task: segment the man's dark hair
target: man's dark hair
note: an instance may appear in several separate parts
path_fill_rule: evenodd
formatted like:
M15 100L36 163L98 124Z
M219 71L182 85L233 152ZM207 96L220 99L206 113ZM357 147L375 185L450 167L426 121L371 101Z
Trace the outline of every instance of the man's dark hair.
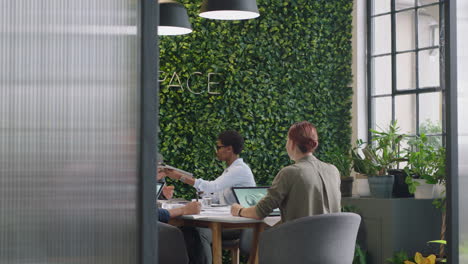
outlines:
M242 136L236 131L232 130L227 130L229 131L225 131L220 134L219 133L218 140L225 146L232 146L234 154L238 154L242 151L244 144L244 140Z

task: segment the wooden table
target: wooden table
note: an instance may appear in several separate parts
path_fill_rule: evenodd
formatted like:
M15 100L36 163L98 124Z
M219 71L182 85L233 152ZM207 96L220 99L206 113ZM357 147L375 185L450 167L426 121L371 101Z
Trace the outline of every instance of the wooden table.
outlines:
M259 236L267 224L266 224L265 220L269 223L273 223L279 221L279 217L270 218L263 220L257 220L248 218L233 216L227 213L222 215L218 213L214 215L209 213L202 212L200 215L186 215L175 219L171 219L170 224L178 226L193 226L210 228L212 232L212 246L213 264L222 264L222 229L238 229L253 228L254 232L251 251L250 250L249 264L258 264L258 246Z

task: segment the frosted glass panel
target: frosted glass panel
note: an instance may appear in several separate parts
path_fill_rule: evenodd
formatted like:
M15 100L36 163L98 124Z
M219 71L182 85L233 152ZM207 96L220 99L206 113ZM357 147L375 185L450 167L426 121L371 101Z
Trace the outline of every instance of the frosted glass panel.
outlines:
M458 161L459 167L459 183L458 187L459 201L459 238L459 263L468 263L468 194L467 190L468 186L468 115L468 73L468 50L465 45L468 41L468 1L464 0L459 0L456 2L457 8L457 50L458 55L457 59L458 71L458 126L459 157Z
M136 192L138 167L140 99L138 62L139 54L139 37L137 33L137 1L127 0L0 0L0 263L11 264L108 264L137 264L137 246Z

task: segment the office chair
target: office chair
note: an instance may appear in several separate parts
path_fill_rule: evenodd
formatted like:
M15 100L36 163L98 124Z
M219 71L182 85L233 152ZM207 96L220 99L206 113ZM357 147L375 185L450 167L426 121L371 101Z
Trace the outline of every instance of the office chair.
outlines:
M361 219L359 215L352 213L333 213L300 218L280 225L263 232L260 237L259 248L259 264L279 264L290 263L299 264L303 263L312 264L351 264L353 260L356 239Z
M182 232L176 227L158 221L158 227L159 231L158 236L158 263L163 264L187 264L189 261L185 244L184 238Z

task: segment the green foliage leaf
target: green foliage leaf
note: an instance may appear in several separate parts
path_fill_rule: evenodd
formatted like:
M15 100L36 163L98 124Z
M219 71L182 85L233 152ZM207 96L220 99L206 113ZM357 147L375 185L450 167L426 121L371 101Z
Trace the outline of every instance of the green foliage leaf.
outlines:
M401 251L395 252L392 258L388 258L387 257L386 262L394 264L404 264L405 259L406 260L410 260L410 258L408 256L407 252L406 252L402 250Z
M346 0L324 1L297 0L293 1L257 0L261 16L256 19L241 21L218 21L198 17L201 1L179 0L186 7L194 30L191 34L179 36L164 36L160 38L160 68L168 77L160 83L160 137L159 150L164 156L166 162L193 173L197 177L212 180L222 173L223 165L215 159L214 144L218 134L227 129L235 129L245 137L245 147L241 156L251 166L258 185L269 185L281 167L291 164L285 150L287 130L295 122L307 120L317 125L320 139L319 149L316 154L319 159L327 159L327 153L336 152L346 153L350 152L352 91L350 85L352 80L351 67L352 50L351 43L353 1ZM208 71L223 74L216 89L220 95L207 94L206 75ZM185 188L179 182L175 182L177 197L193 198L192 188ZM194 76L190 88L202 94L195 95L187 90L186 80L194 72L203 72L203 76ZM180 77L183 90L178 87L167 88L174 72Z
M409 142L409 147L407 151L407 156L408 164L405 168L405 172L409 175L423 179L429 184L445 184L446 180L445 173L445 148L434 145L430 142L428 137L424 133ZM415 184L411 177L407 177L405 180L409 187L410 192L414 193L415 189Z

